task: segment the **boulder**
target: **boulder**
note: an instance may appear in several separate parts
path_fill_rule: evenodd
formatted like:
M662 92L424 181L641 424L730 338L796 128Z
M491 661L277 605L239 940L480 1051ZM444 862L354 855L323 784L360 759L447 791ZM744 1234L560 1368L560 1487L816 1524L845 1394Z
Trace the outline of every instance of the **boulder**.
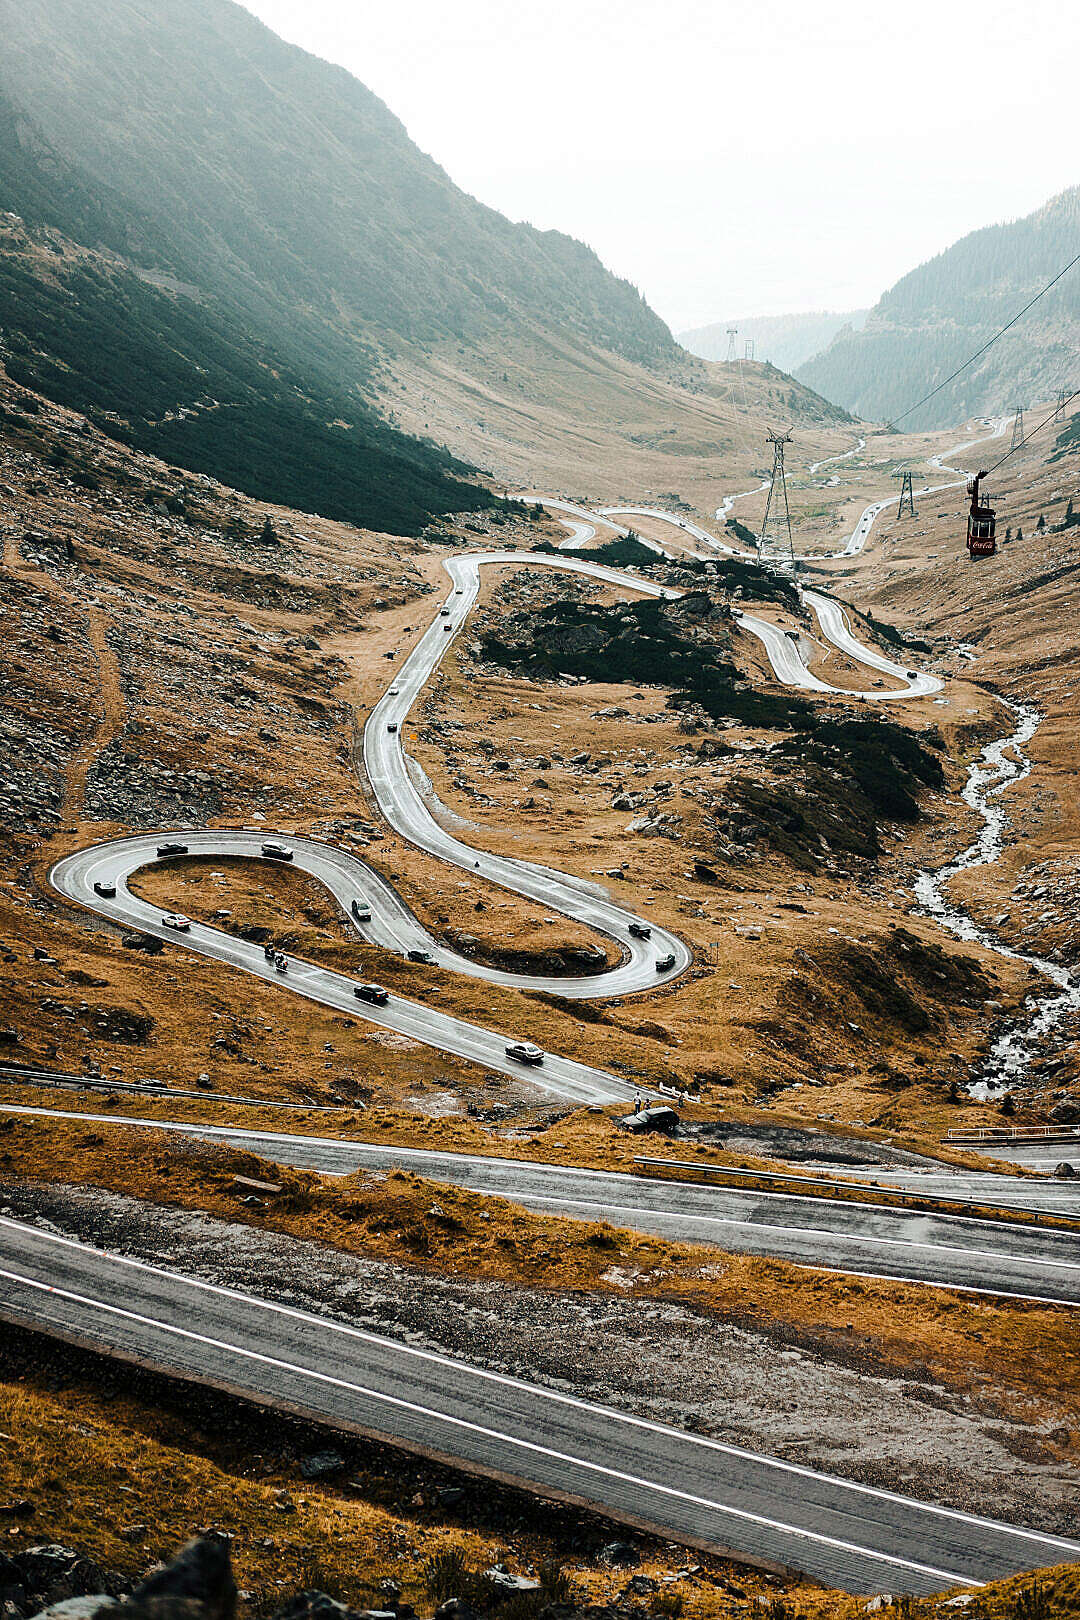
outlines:
M610 1567L636 1567L641 1562L638 1552L631 1544L615 1541L604 1546L599 1555L599 1561Z
M17 1571L19 1580L30 1596L43 1608L71 1598L98 1595L108 1596L106 1578L98 1566L77 1550L58 1544L38 1544L13 1555L10 1561Z
M228 1543L217 1535L204 1535L189 1541L169 1564L154 1572L133 1591L130 1602L134 1606L151 1609L158 1615L174 1610L179 1614L190 1611L189 1605L197 1608L200 1620L235 1620L237 1591L231 1568Z
M1080 1102L1067 1099L1058 1103L1049 1111L1048 1118L1052 1123L1070 1125L1080 1122Z
M303 1477L311 1479L330 1477L344 1471L347 1465L346 1459L339 1451L329 1449L306 1455L301 1459L300 1470Z

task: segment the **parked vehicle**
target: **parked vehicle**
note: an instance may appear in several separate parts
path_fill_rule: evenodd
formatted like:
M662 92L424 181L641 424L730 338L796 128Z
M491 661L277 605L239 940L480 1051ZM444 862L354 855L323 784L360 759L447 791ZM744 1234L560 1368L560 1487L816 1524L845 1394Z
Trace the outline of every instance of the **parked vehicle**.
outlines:
M514 1060L530 1066L537 1066L543 1064L544 1056L542 1049L530 1042L511 1042L506 1044L505 1051L506 1055Z
M651 938L651 928L649 925L636 921L630 923L628 931L631 936L638 939L646 940Z
M263 842L261 849L262 857L283 861L292 861L294 857L293 849L287 845L274 841Z
M353 991L356 998L376 1005L386 1005L389 999L389 994L385 988L373 982L354 984Z
M157 846L157 857L162 858L173 856L183 855L188 853L188 846L180 842L166 842Z
M161 922L162 926L181 932L186 932L190 930L191 924L190 919L183 914L175 913L167 913L162 915Z

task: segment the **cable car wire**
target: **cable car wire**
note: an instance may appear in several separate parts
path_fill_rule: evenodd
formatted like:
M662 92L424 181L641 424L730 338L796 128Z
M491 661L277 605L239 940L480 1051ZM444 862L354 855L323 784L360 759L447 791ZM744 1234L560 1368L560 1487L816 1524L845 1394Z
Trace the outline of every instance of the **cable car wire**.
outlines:
M893 427L937 395L1003 336L1009 330L1053 287L1075 266L1080 262L1080 252L1053 278L1004 326L938 385L904 412L889 419Z
M999 468L1012 455L1022 448L1044 427L1055 419L1059 407L1055 406L1055 410L1034 427L1024 437L1016 446L1012 447L995 462L986 472L985 476L988 476ZM1080 396L1079 388L1065 398L1062 404L1067 405L1073 400Z

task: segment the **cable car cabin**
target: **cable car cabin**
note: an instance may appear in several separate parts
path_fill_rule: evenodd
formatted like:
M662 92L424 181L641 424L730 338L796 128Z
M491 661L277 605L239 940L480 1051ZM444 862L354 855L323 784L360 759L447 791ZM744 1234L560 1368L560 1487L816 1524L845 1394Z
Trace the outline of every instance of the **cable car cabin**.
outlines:
M971 496L967 527L967 548L972 559L993 556L997 550L995 533L996 521L994 509L985 498L980 501L980 482L988 475L981 471L968 481L968 489Z

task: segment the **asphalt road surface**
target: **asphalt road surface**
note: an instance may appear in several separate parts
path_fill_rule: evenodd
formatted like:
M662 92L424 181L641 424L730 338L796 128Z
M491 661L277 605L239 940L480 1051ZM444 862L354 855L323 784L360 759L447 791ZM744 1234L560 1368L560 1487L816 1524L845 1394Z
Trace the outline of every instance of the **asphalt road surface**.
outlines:
M727 1251L782 1258L799 1265L855 1275L885 1277L1015 1299L1080 1306L1080 1237L964 1215L941 1215L871 1208L843 1200L785 1191L756 1190L491 1157L224 1126L142 1121L133 1117L0 1105L0 1114L30 1114L157 1129L225 1144L279 1163L331 1175L400 1169L491 1196L504 1197L535 1212L588 1221L600 1221L678 1241L715 1244Z
M262 1404L297 1411L349 1431L370 1434L549 1495L589 1505L625 1521L771 1566L792 1567L851 1591L931 1592L1080 1558L1080 1544L938 1507L770 1459L375 1335L345 1323L256 1298L120 1256L101 1252L52 1232L0 1217L0 1317L248 1397Z

